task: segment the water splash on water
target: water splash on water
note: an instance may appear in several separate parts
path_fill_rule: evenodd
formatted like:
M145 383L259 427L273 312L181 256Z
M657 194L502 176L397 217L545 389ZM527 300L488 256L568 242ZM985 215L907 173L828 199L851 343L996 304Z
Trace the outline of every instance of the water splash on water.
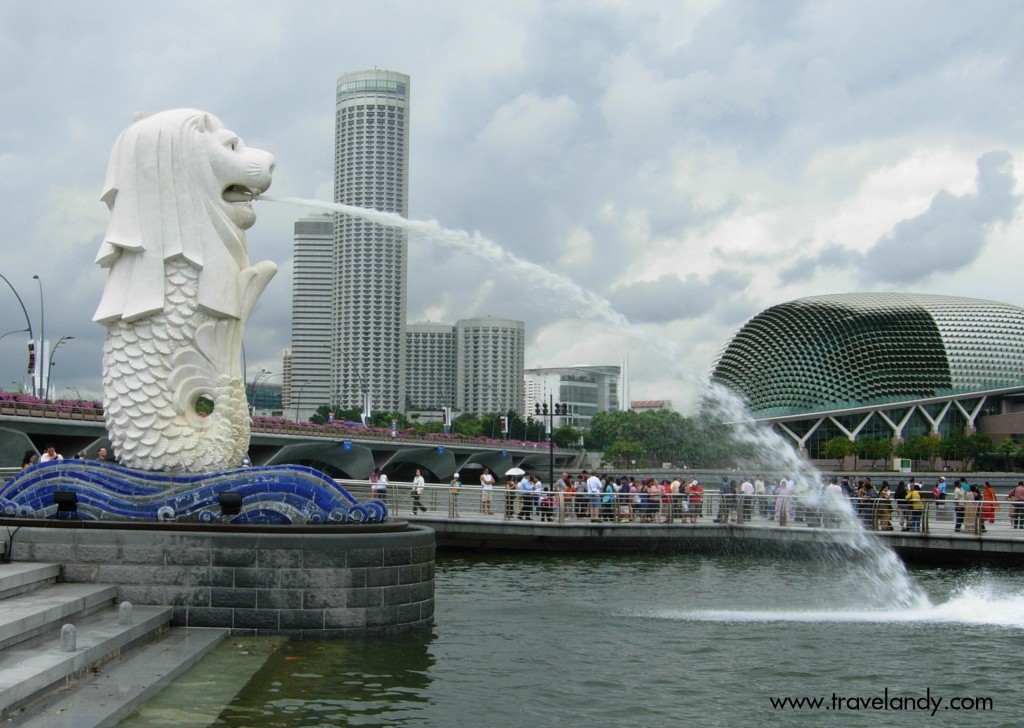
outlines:
M709 610L681 611L668 610L651 613L647 617L683 621L712 622L782 622L902 623L924 626L938 624L980 625L1024 628L1024 593L1005 591L991 585L982 584L964 587L954 592L946 602L937 604L925 602L892 608L888 606L874 609L848 609L804 610L795 609L763 610Z
M400 229L432 243L472 255L519 276L524 283L554 294L553 299L569 307L578 316L612 325L666 358L677 375L693 382L702 393L705 410L716 421L730 424L729 434L735 444L753 448L757 454L758 468L788 474L795 483L797 495L809 496L818 492L821 474L808 463L776 432L754 422L741 399L732 390L705 381L693 374L677 368L682 349L674 342L656 337L631 322L605 299L585 289L567 277L520 258L481 234L445 228L435 221L408 220L397 214L337 203L264 194L259 200L311 207L361 218L366 221ZM911 581L902 563L891 549L885 547L863 529L846 500L837 503L825 503L847 537L842 548L828 550L822 557L836 560L837 564L863 560L868 566L865 575L876 603L902 607L928 605L928 599Z

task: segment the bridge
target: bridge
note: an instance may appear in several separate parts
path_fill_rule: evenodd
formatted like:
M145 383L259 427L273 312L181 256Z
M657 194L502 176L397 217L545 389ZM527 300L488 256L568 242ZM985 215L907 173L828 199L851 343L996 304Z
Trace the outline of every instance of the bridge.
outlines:
M297 464L318 468L333 478L364 480L377 468L396 481L411 481L418 468L429 482L445 482L460 470L477 471L488 468L499 476L514 467L545 474L552 463L554 471L578 470L582 463L582 452L556 447L549 449L549 443L437 434L422 435L410 430L397 432L342 423L319 425L272 418L254 418L249 454L253 465ZM42 452L51 442L66 459L84 450L89 458L95 458L100 447L112 448L106 432L102 409L82 404L43 404L2 401L0 405L0 468L19 468L26 451Z

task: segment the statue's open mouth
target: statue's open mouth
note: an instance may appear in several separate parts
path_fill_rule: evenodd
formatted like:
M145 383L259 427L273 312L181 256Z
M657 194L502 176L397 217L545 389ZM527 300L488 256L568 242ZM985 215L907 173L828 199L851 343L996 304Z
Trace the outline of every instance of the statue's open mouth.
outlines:
M230 203L236 203L245 204L251 202L255 193L250 188L240 185L229 185L222 193L222 199Z

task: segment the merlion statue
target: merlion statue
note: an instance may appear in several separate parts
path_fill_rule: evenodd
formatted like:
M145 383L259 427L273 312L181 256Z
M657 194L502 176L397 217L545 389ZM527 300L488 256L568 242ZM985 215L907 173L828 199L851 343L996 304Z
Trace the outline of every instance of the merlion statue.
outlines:
M103 197L112 214L95 262L108 270L107 280L94 320L107 327L103 363L103 397L108 433L121 464L135 469L186 472L209 472L239 466L249 447L250 424L241 359L243 328L258 298L278 268L268 260L250 266L244 231L256 221L250 199L269 188L274 162L272 154L248 147L216 117L198 110L179 108L138 119L121 133L111 152Z

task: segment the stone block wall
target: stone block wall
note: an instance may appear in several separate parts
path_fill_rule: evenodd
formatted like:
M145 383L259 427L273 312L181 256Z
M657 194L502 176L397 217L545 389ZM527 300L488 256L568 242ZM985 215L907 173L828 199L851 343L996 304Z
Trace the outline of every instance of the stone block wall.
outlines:
M62 581L117 584L121 601L174 607L174 625L198 627L226 627L239 634L277 633L301 637L364 636L397 632L433 623L435 532L415 525L389 531L356 527L289 532L288 527L271 531L193 529L175 530L156 523L151 529L118 528L111 524L104 527L23 527L14 535L13 560L60 563Z

